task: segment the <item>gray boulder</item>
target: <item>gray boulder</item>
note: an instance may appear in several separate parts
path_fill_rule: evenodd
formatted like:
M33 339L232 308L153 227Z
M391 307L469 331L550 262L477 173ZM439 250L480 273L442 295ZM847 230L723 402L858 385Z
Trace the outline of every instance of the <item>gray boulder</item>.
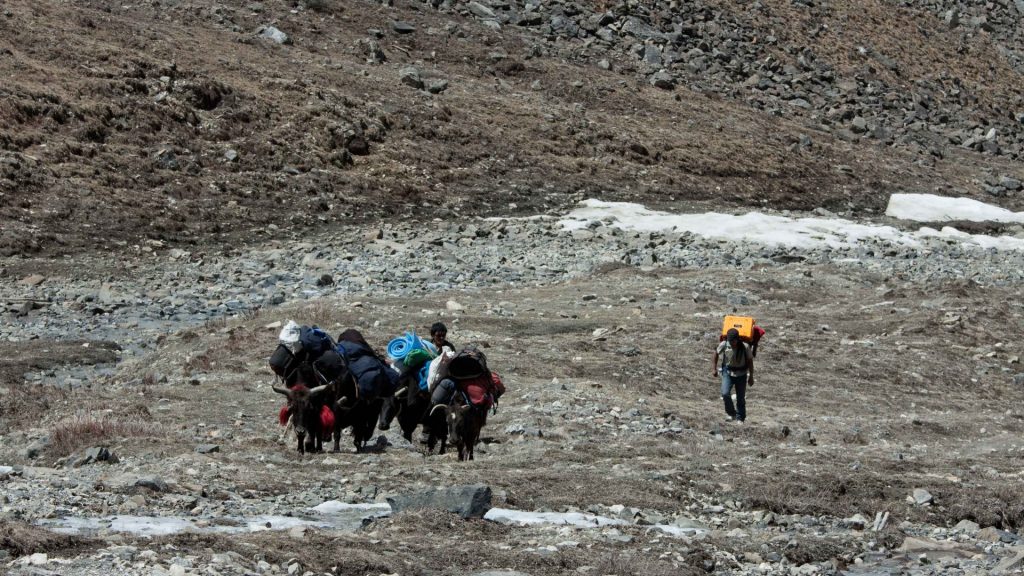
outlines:
M476 1L473 1L468 3L467 7L471 13L479 18L488 19L494 19L496 16L495 12L490 8Z
M675 79L666 71L662 70L651 76L650 83L655 87L667 90L672 90L675 86Z
M425 84L425 87L427 91L433 94L439 94L447 90L448 86L448 81L444 79L435 78L433 79L428 79Z
M432 509L440 509L456 513L465 518L482 518L491 507L492 492L488 486L478 484L452 487L390 497L386 499L395 513L407 510Z
M278 44L292 44L290 37L287 34L273 26L262 26L257 31L258 36L272 41Z
M399 72L401 82L411 87L418 89L423 89L424 85L419 69L413 66L408 66L402 68Z
M79 457L72 459L72 467L79 467L95 463L102 462L115 463L119 462L119 458L106 447L93 447L86 450Z
M402 21L393 21L392 24L392 30L399 34L410 34L415 32L416 30L415 26L410 23Z

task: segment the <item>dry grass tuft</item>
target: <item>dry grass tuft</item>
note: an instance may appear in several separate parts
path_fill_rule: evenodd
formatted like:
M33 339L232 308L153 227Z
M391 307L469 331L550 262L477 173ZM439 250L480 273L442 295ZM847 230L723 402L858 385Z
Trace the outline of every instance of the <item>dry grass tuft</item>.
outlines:
M162 435L161 426L147 418L149 414L145 407L138 407L131 410L129 414L118 416L111 414L97 416L92 414L75 416L58 422L51 431L50 436L51 441L50 449L57 457L69 455L79 449L112 439L133 437Z
M1009 483L999 487L977 487L969 490L955 489L949 491L948 497L942 494L950 519L957 518L973 520L983 527L993 526L1006 530L1014 530L1024 527L1024 487L1018 484Z
M40 421L51 408L55 404L65 399L69 394L65 391L47 386L37 386L26 392L20 389L0 396L0 433Z

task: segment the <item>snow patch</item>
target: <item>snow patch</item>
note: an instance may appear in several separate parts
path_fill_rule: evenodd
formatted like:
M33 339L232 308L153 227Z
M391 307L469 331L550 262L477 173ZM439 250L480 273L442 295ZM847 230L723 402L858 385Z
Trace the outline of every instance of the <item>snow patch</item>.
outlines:
M971 199L963 198L944 197L930 194L892 194L885 215L898 219L921 222L941 222L958 220L962 221L1024 223L1024 213L1019 213Z
M520 525L538 525L571 526L582 528L596 528L608 526L622 526L631 524L623 520L603 516L573 512L564 513L548 512L527 512L497 508L492 508L485 514L484 519L500 523ZM644 526L644 528L660 531L671 536L681 537L706 532L707 530L694 527L684 527L669 525L660 524Z
M602 516L580 513L555 513L527 512L498 508L491 508L484 516L485 520L508 524L529 525L541 524L552 525L566 525L589 528L594 527L626 525L626 521Z
M357 504L343 503L336 500L331 500L325 502L310 509L312 511L325 515L335 515L348 512L377 512L385 515L391 513L391 508L389 504L385 503Z
M914 247L920 246L923 240L938 239L969 246L1007 250L1024 250L1024 239L1007 236L998 237L969 234L950 227L939 230L924 228L916 232L905 232L891 226L875 224L863 224L840 218L796 218L752 212L740 215L718 213L676 214L648 209L640 204L589 199L582 203L558 222L566 230L586 229L593 221L606 222L621 229L648 232L661 231L688 232L708 238L805 249L853 247L860 244L878 242ZM942 198L929 195L897 195L915 196L919 210L901 209L900 214L920 217L940 213L950 213L952 204L939 203L943 210L932 211L929 207L932 198ZM975 206L965 216L980 217L984 214L995 216L1016 214L994 206L987 213ZM958 216L954 219L965 220L970 218ZM905 197L896 204L908 202ZM967 202L988 206L972 200Z
M70 517L39 520L39 525L63 534L87 534L101 531L122 532L148 537L169 535L187 532L194 533L216 533L231 534L257 532L271 530L286 530L300 526L351 531L358 529L365 520L389 515L391 511L389 504L348 504L337 501L328 501L308 510L320 516L315 518L305 518L297 516L261 515L246 517L218 517L215 524L210 523L211 519L200 519L184 517L166 517L119 515L106 517Z

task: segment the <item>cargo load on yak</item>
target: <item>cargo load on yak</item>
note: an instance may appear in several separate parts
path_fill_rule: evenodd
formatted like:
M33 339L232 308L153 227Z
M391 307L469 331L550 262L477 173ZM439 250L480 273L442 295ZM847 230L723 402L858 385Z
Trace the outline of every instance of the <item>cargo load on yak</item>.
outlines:
M356 384L357 393L358 397L367 400L372 400L382 396L392 395L397 390L397 386L400 375L378 356L369 345L356 330L348 330L339 336L336 351L342 357Z
M505 386L497 373L488 369L485 354L474 346L468 346L461 351L448 363L448 377L455 381L458 390L465 394L470 403L478 407L489 408L496 404L501 396L505 391Z
M762 327L756 324L756 320L752 317L738 316L733 316L729 315L724 318L719 341L724 341L729 330L736 329L739 334L740 339L744 342L751 345L751 354L756 357L759 342L766 332Z
M298 439L300 453L321 450L324 439L329 437L335 426L335 415L329 404L333 401L327 386L344 373L344 363L338 354L333 351L333 341L327 333L314 326L301 326L290 320L280 335L278 345L267 362L275 375L285 384L285 388L272 387L273 391L285 395L288 400L278 413L278 420L283 427L291 423Z
M403 335L392 339L387 346L387 352L392 367L402 375L414 374L419 388L424 391L428 390L428 380L430 364L438 355L438 350L431 342L423 340L417 336L415 332L408 331Z
M269 364L272 370L287 387L291 388L300 383L312 387L325 383L318 380L314 366L326 352L334 348L333 341L327 333L315 326L300 326L290 320L288 324L281 332L278 345L269 358Z

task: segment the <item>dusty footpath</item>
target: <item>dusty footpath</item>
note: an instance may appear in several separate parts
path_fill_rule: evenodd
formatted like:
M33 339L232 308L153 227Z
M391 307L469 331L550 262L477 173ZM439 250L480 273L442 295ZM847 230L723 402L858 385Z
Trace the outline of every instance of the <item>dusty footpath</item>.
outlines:
M1021 571L1023 379L1020 366L1021 294L1016 253L970 250L942 243L923 251L877 246L852 259L827 250L775 250L674 235L623 232L596 223L583 235L543 221L480 221L472 227L434 224L434 238L417 238L402 227L351 229L326 238L324 250L300 243L246 248L226 257L163 253L139 257L102 275L71 275L56 261L31 263L50 274L27 282L19 260L5 260L6 328L2 364L0 460L2 565L9 574L470 574L475 573L576 574L985 574ZM372 452L355 455L346 439L341 453L299 456L275 419L280 403L266 365L282 321L316 323L334 333L354 325L379 347L396 334L443 319L456 343L480 343L510 389L486 427L474 462L424 453L392 431L381 433ZM725 423L710 358L723 313L754 314L767 330L744 425ZM461 516L441 509L388 510L388 499L413 500L434 489L441 508L455 509L488 492L493 508L534 513L582 513L527 525ZM260 282L231 267L275 275L280 301L233 312L225 302ZM216 293L183 297L196 315L168 311L159 287L184 294L164 277L203 276ZM436 272L416 259L420 241L429 255L457 246L459 256ZM323 505L332 501L363 506L331 526ZM357 269L390 263L369 286ZM35 294L43 303L26 311L13 294ZM256 265L267 253L278 255L274 270Z

